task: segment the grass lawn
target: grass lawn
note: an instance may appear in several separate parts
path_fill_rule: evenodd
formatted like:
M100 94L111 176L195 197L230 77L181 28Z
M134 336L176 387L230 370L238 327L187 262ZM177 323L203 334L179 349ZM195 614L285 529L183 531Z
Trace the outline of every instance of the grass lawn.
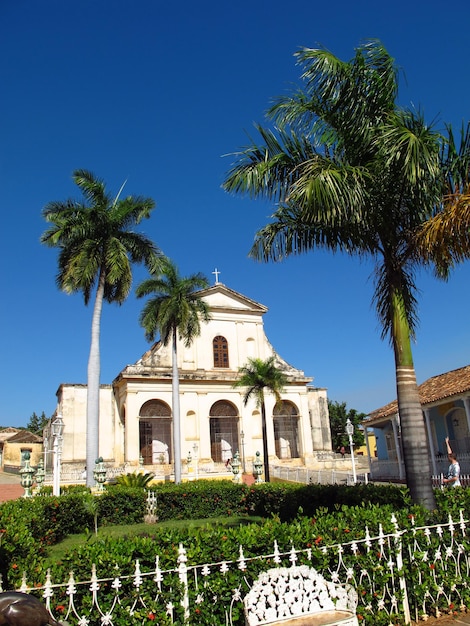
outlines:
M59 561L70 551L85 543L91 543L108 538L114 538L134 536L152 536L155 532L156 528L160 529L209 527L231 527L262 522L265 518L252 516L223 516L219 517L193 520L171 520L154 524L144 523L128 525L102 526L98 528L98 534L88 532L70 535L60 542L49 548L45 566L48 566Z

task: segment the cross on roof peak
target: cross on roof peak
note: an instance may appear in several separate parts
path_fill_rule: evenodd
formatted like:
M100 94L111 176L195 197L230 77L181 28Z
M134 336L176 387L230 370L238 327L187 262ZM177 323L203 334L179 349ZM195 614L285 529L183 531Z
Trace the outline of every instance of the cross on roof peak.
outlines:
M216 270L211 273L215 275L215 284L219 284L219 275L221 272L216 268L214 269Z

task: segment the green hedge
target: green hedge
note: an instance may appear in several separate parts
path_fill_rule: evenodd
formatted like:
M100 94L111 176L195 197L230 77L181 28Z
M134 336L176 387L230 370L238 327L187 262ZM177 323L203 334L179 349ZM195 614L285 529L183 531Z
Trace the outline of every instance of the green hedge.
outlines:
M157 499L157 516L159 521L174 519L195 519L246 514L267 517L274 515L279 516L282 521L293 520L300 513L311 516L320 507L325 507L331 511L341 505L356 506L366 503L381 505L390 503L397 511L410 504L409 494L405 488L394 485L387 486L365 485L357 485L353 488L342 485L302 485L291 483L263 483L249 487L244 484L236 484L231 481L212 481L202 480L178 485L170 484L159 485L151 488Z
M171 484L166 484L155 486L150 488L156 495L158 521L195 519L199 519L223 516L242 515L253 513L247 501L250 488L243 484L236 484L229 480L217 481L200 480L177 485Z

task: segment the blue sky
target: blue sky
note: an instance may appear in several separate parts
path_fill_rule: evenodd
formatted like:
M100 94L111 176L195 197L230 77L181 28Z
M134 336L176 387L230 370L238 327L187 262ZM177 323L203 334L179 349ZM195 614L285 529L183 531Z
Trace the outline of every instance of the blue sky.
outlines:
M272 209L268 204L229 196L220 187L232 159L225 156L246 144L254 122L260 122L272 99L287 92L300 74L293 55L300 47L325 46L343 59L350 59L361 40L380 38L401 67L399 103L423 108L427 119L442 128L445 121L457 127L470 116L470 63L467 38L461 34L470 17L469 1L399 0L391 4L361 0L321 3L310 0L163 2L156 0L2 0L0 4L0 167L2 218L1 239L2 296L0 306L1 350L1 382L0 425L25 425L33 411L53 413L59 383L86 383L91 313L80 296L65 296L55 286L57 252L40 245L39 238L46 226L40 213L47 202L79 196L70 176L75 168L89 168L116 192L126 179L126 192L153 197L158 207L141 228L177 263L183 275L201 271L213 282L216 266L221 272L219 281L270 308L264 319L266 335L282 357L314 378L313 384L327 388L329 397L365 413L395 398L394 362L391 347L380 339L380 330L372 305L371 265L339 255L314 253L279 264L257 264L246 257L256 231L267 222ZM468 325L470 263L459 267L445 284L424 273L418 277L420 325L414 352L418 381L469 363L470 330ZM102 383L110 383L123 367L136 361L149 346L137 321L143 303L132 295L122 307L105 305L102 322ZM139 268L135 274L135 285L147 275Z

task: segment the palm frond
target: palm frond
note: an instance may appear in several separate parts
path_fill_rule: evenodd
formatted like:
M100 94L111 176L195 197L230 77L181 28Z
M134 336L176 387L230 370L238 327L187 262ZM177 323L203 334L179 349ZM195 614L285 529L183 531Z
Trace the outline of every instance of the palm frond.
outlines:
M425 184L425 189L429 188L428 181L434 181L439 179L441 174L440 149L443 137L427 125L420 113L416 114L410 111L401 111L397 110L393 115L389 115L382 125L373 142L380 154L386 168L399 173L409 187Z
M393 342L394 318L396 314L404 314L409 328L411 338L415 337L418 321L418 304L415 294L417 290L414 268L398 261L393 262L377 264L374 273L375 288L373 299L375 303L377 313L382 329L382 339L388 336L392 344ZM396 303L398 299L401 305L397 308Z
M194 339L200 332L201 321L206 322L210 320L210 314L208 304L200 298L197 290L208 288L208 282L205 276L199 273L184 278L180 277L177 267L169 258L161 259L161 268L136 288L137 298L153 295L146 303L140 315L140 322L146 333L146 338L150 341L154 341L158 333L164 346L168 344L176 330L188 348Z
M264 360L257 358L249 358L246 364L239 368L239 377L234 384L234 388L241 387L245 387L246 391L244 395L244 402L246 405L250 398L254 396L259 407L264 401L264 391L265 389L274 395L278 403L281 399L281 394L288 381L287 377L276 365L275 357L271 356Z
M447 279L450 271L457 263L470 259L470 186L461 193L445 197L442 210L423 224L422 228L417 232L417 245L424 260L434 265L437 276Z
M104 182L96 177L93 173L85 169L76 169L73 174L73 180L81 190L84 196L88 201L89 203L98 207L112 206L112 200L106 192L106 188Z
M54 201L47 204L43 211L43 217L51 226L41 235L41 242L51 247L59 248L59 269L56 281L59 287L69 294L81 290L87 305L99 276L105 277L104 296L107 301L121 303L128 296L132 280L131 264L144 262L148 267L157 267L162 253L150 239L130 229L143 219L149 217L154 205L153 200L139 196L115 201L107 194L104 183L87 170L75 170L74 180L80 189L86 201L85 203L69 199L63 202Z

